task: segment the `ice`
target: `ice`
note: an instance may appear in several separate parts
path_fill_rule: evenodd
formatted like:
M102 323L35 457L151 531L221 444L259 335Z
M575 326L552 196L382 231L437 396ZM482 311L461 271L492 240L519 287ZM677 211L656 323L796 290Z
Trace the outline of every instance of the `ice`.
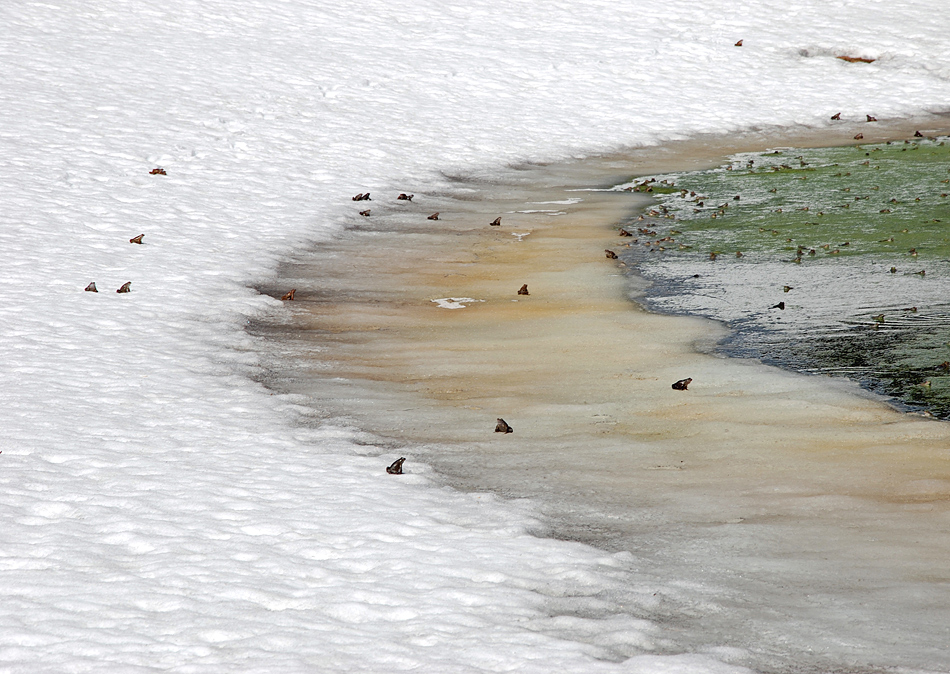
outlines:
M472 303L479 302L484 302L484 300L469 298L442 298L429 300L436 304L439 308L448 309L462 309Z
M845 4L718 0L701 6L679 0L649 7L600 2L546 4L425 1L409 7L380 2L177 0L148 4L111 0L5 4L0 13L0 288L3 531L0 535L0 668L13 672L279 671L460 672L733 671L714 655L651 656L642 616L614 604L604 609L603 632L551 624L552 615L570 615L586 600L629 586L626 563L593 548L531 536L537 525L530 507L446 490L424 465L409 461L404 477L384 473L394 457L342 421L322 418L293 397L274 395L260 384L260 346L242 330L248 319L294 312L293 305L250 289L272 277L280 260L359 221L352 195L370 190L374 199L408 189L440 191L457 175L489 177L500 166L529 160L546 161L697 134L767 126L829 125L828 115L894 117L944 110L950 89L950 60L944 47L949 21L930 1ZM873 64L846 64L834 55L876 56ZM144 232L144 246L127 243ZM114 291L131 280L130 294Z

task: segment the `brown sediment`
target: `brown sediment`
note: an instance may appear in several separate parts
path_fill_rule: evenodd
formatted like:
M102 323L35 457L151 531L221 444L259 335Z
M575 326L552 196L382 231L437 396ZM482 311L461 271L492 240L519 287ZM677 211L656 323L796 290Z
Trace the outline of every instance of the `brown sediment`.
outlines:
M300 288L291 325L254 328L261 334L277 335L310 353L309 370L298 361L273 385L307 395L326 416L345 419L433 465L453 486L540 498L562 523L555 533L617 548L676 548L676 542L637 538L673 526L685 542L703 529L742 522L806 528L799 540L769 540L762 555L774 559L800 554L799 545L812 546L808 563L842 548L872 569L880 553L866 538L876 537L898 561L899 573L950 582L944 563L950 552L950 539L925 538L950 512L950 424L899 412L854 386L827 378L794 375L753 362L715 357L702 351L726 334L723 327L707 320L651 314L630 301L641 283L603 253L617 242L617 227L651 201L646 195L602 189L638 176L719 165L728 154L778 147L814 147L852 143L853 128L701 138L561 164L514 167L492 182L459 182L457 191L417 196L415 204L452 216L420 226L417 214L389 213L318 248L307 258L286 266L277 285ZM865 134L868 143L948 132L950 121L939 119L881 123ZM849 517L841 504L856 499L870 508L829 541L819 533ZM518 432L506 440L490 432L491 423L502 415ZM530 300L512 298L511 288L526 281L533 290ZM669 385L687 375L694 379L686 396ZM504 213L505 229L483 227L498 212ZM681 563L697 551L683 543Z

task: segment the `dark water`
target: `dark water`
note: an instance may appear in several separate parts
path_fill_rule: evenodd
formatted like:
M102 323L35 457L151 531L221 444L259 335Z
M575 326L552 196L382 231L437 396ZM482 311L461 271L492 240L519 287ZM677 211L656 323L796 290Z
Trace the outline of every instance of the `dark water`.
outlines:
M896 406L950 420L950 141L944 137L874 145L811 149L786 149L738 155L717 169L642 178L620 188L640 192L650 189L657 203L643 218L626 223L630 245L624 255L652 284L645 299L650 307L663 312L697 314L727 322L733 334L719 346L725 354L759 358L767 363L804 372L850 377L872 391L891 397Z

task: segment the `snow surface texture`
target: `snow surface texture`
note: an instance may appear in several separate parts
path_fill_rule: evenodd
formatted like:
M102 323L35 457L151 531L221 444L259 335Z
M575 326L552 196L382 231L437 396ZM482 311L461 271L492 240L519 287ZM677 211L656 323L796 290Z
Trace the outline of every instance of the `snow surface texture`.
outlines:
M404 477L384 474L393 457L355 443L356 431L297 423L306 410L252 382L258 356L242 327L248 317L288 309L248 287L274 273L278 260L357 217L351 195L440 188L440 173L485 173L512 161L561 157L757 125L827 124L830 114L881 119L941 108L950 98L950 16L929 0L843 2L742 0L553 3L431 0L415 3L222 0L165 0L161 3L51 0L45 3L5 2L0 9L0 357L0 500L0 672L268 671L457 672L727 671L732 668L702 654L647 655L662 629L634 618L581 619L583 601L608 591L630 560L577 545L532 537L530 510L440 488L423 466L407 461ZM845 54L878 58L874 64L847 64L832 57ZM113 292L131 280L130 294ZM144 246L127 243L144 232ZM82 291L93 280L100 293Z

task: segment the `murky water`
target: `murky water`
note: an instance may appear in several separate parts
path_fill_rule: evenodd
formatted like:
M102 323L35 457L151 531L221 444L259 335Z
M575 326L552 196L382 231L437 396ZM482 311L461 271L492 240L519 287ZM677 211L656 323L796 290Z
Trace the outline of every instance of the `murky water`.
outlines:
M373 218L354 217L347 231L287 266L266 293L299 288L285 323L252 326L274 356L267 384L298 395L314 410L312 419L349 423L365 431L369 447L388 446L413 462L428 461L455 487L532 498L547 520L545 533L630 552L630 589L584 610L592 620L622 610L657 624L654 642L614 646L618 658L640 652L703 652L765 672L950 670L950 424L900 413L847 381L789 373L752 360L717 358L707 352L729 334L718 322L645 312L629 298L643 298L644 285L603 251L624 255L631 237L620 237L617 229L651 207L642 194L611 190L639 176L720 165L726 155L777 145L828 144L828 137L814 134L778 139L761 134L735 139L707 139L558 165L518 167L483 180L460 177L403 204L374 194ZM499 416L515 427L512 434L493 433ZM910 137L914 128L890 128L879 133ZM688 391L672 390L672 381L692 377ZM806 264L775 262L784 269L805 270ZM552 612L565 610L563 601L552 603Z
M638 179L632 187L637 191L652 187L659 201L643 220L635 220L637 243L627 255L647 277L657 281L648 300L656 308L702 315L728 322L734 333L724 344L727 353L752 357L807 372L845 375L897 400L906 407L950 418L950 138L922 137L902 141L832 148L787 149L737 155L715 169Z

